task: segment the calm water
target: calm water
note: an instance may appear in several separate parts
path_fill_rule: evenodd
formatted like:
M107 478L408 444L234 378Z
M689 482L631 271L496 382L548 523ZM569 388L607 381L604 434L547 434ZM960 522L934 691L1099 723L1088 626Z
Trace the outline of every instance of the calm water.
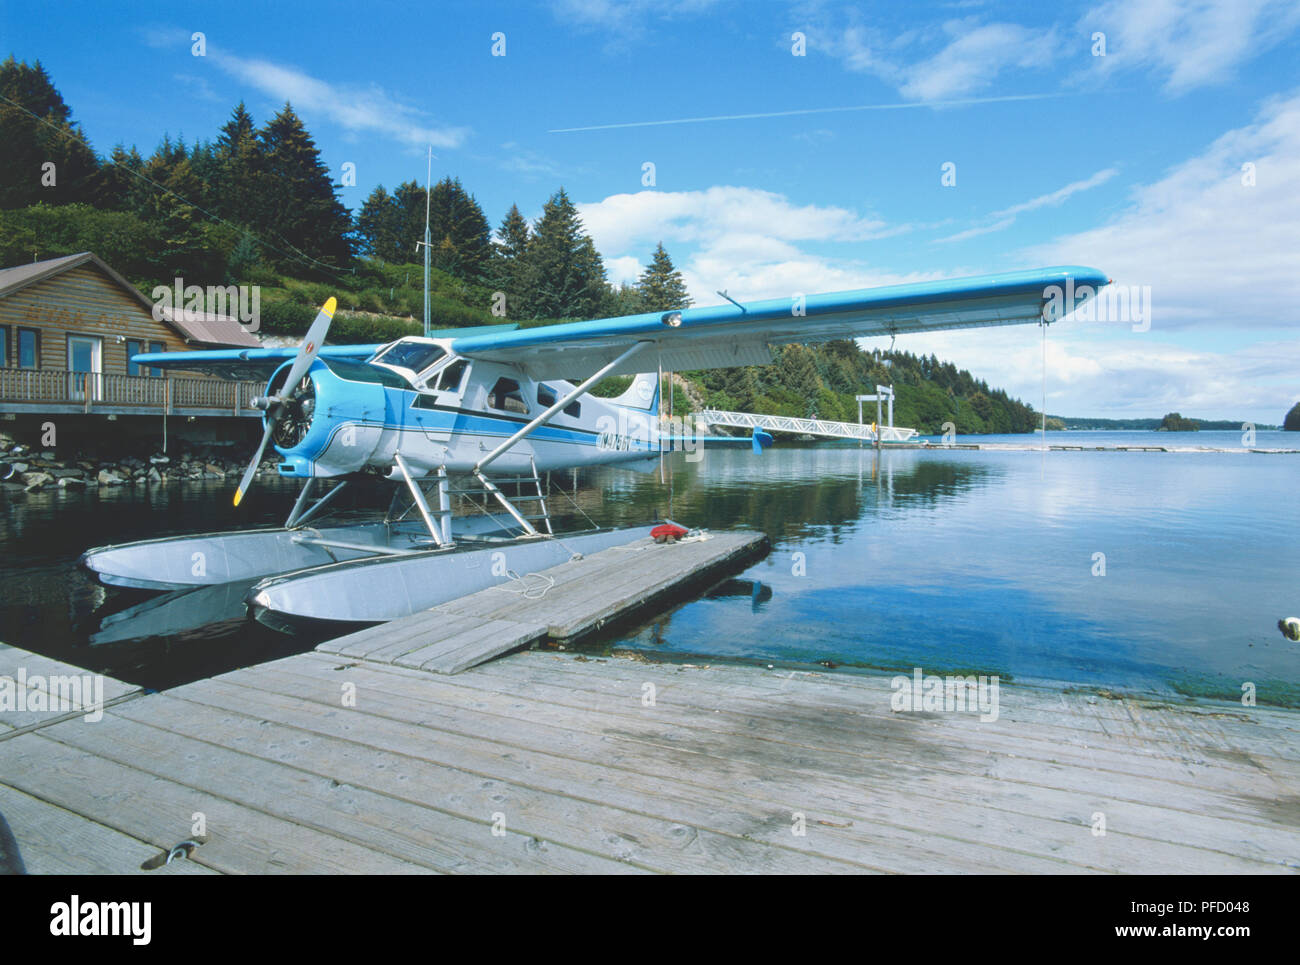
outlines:
M758 458L745 450L710 450L698 464L674 454L661 477L606 470L580 476L579 507L598 524L633 525L661 517L718 530L741 525L767 532L774 542L771 556L699 599L598 643L683 656L892 669L958 670L1100 687L1237 697L1245 680L1257 685L1260 701L1300 705L1300 646L1282 638L1276 620L1300 613L1300 504L1294 499L1300 456L1227 453L888 451L879 455L851 446L776 447ZM150 686L163 686L305 649L316 641L284 637L237 617L241 587L160 600L96 588L74 570L76 555L87 546L163 534L279 522L295 491L284 483L262 488L237 516L225 484L0 498L0 640ZM1070 433L1048 434L1065 444L1241 445L1240 433ZM1295 446L1294 434L1260 432L1257 447ZM195 612L222 618L200 629L177 626L177 618Z

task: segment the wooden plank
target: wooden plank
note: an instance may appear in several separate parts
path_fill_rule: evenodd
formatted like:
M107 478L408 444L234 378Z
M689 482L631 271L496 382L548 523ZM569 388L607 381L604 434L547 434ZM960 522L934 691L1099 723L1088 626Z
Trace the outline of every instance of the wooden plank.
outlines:
M196 790L176 781L149 774L130 765L60 743L36 732L0 743L0 783L38 797L159 849L169 849L189 837L196 812L205 815L209 841L192 853L191 861L225 873L401 873L428 872L419 865L398 859L235 803L220 795ZM97 726L81 728L84 733L101 733L111 716Z
M374 861L351 870L364 873L395 860L442 873L535 873L544 872L625 873L636 869L549 842L543 850L531 836L512 829L500 836L493 835L490 811L471 819L406 798L383 794L338 778L340 772L329 767L310 773L293 764L304 742L287 751L266 721L238 714L221 713L156 694L135 716L114 718L97 728L52 728L44 734L100 758L130 764L147 773L175 780L197 791L208 791L250 809L361 847ZM238 733L244 740L229 740Z
M233 708L223 720L223 739L313 774L328 774L345 783L465 816L486 825L499 813L508 827L542 841L646 869L668 872L784 871L805 873L862 869L846 861L809 855L648 815L633 809L595 803L559 790L546 790L524 780L502 780L483 767L487 759L442 763L443 738L434 731L365 714L363 702L357 710L327 714L299 697L264 697L257 700L255 717ZM217 679L191 684L128 711L134 720L149 720L181 732L194 729L200 695L222 695L227 701L240 702L239 690ZM281 723L283 707L296 707L296 723ZM390 744L381 738L400 727L403 744ZM179 704L163 711L165 701Z
M510 651L530 645L546 636L546 626L537 624L529 625L501 620L491 620L472 630L463 632L416 651L409 653L394 661L396 664L444 674L457 674Z
M744 753L737 753L735 735L723 731L695 736L681 726L678 700L667 713L679 724L665 733L663 723L645 711L622 720L594 712L596 703L588 693L577 698L585 712L524 696L519 680L494 692L477 673L440 684L416 674L396 674L396 668L361 666L350 670L369 693L376 685L373 676L390 677L383 694L368 698L382 713L472 735L480 735L643 773L645 784L658 787L663 781L700 780L725 789L725 801L754 794L753 785L725 777L739 772L754 773L764 794L786 788L785 804L812 811L815 804L880 825L905 820L894 815L931 816L925 827L938 837L971 834L984 841L985 829L1003 824L1017 827L1021 842L1042 834L1041 853L1062 857L1077 853L1098 862L1107 842L1091 838L1088 827L1092 801L1077 793L1016 786L963 770L934 773L931 759L912 741L902 741L901 750L917 760L899 763L883 758L874 766L854 762L866 752L834 734L825 740L841 747L843 760L833 766L793 749L762 751L763 738L746 725ZM1242 831L1236 822L1170 813L1162 808L1125 805L1114 808L1106 802L1113 826L1152 836L1157 843L1145 845L1142 867L1179 871L1195 866L1263 870L1240 856L1275 864L1289 839ZM272 671L289 677L319 661L291 658L259 669L258 679L232 675L232 683L312 696L308 685L265 679ZM1174 832L1226 853L1199 855L1179 841L1159 841L1169 834L1171 816L1179 822ZM856 744L879 742L878 734L857 733ZM1132 866L1129 853L1122 853L1112 871ZM1045 801L1025 807L1026 791ZM1123 830L1110 840L1131 842ZM731 759L716 759L725 747ZM864 776L881 775L864 785ZM714 700L712 711L726 705Z
M27 874L133 874L174 875L215 874L213 870L189 860L177 860L151 871L144 871L142 864L161 855L160 849L88 819L69 810L0 784L0 812L15 838Z
M16 702L15 707L0 704L0 741L24 731L74 715L94 715L107 703L142 693L139 687L16 647L0 643L0 679L0 686L11 692ZM17 688L19 683L26 684L22 689ZM49 709L27 709L44 707Z
M494 586L448 603L318 645L317 650L447 673L458 673L550 634L565 640L590 633L621 613L655 600L688 582L695 581L766 544L766 535L743 532L717 534L704 541L657 546L647 537L525 576L548 588L540 597L525 597L504 585ZM628 553L652 549L640 566L628 567Z

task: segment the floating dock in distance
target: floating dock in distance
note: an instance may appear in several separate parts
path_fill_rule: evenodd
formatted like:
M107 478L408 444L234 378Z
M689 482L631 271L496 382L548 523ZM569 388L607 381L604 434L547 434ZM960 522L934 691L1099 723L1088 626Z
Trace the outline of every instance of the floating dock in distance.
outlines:
M644 537L499 584L412 615L331 640L316 647L323 652L453 675L507 652L549 640L568 645L615 622L629 620L652 605L711 582L767 554L770 544L765 534L733 531L705 534L703 538L660 545Z
M726 665L679 665L532 651L450 676L312 651L151 695L123 695L97 723L63 718L0 740L0 805L29 872L130 873L192 837L196 812L205 819L206 840L157 873L1094 873L1296 873L1300 865L1300 712L1219 702L1177 703L1003 683L995 722L971 713L893 712L891 677Z
M884 449L912 449L929 451L962 450L1003 451L1062 451L1198 453L1300 454L1299 448L1224 447L1190 446L1094 445L1052 444L1045 446L1033 443L932 443L924 441L918 442L886 443Z

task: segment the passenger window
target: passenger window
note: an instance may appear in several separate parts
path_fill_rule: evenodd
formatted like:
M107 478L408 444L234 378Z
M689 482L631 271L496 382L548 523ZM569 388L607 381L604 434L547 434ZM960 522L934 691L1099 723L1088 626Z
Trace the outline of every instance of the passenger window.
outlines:
M537 401L543 407L548 408L556 403L558 397L553 389L547 385L539 384L537 392ZM563 413L573 418L580 418L581 402L575 401L563 408Z
M453 362L441 371L435 388L440 391L454 392L459 390L468 365L466 360L461 359Z
M488 403L489 407L499 410L528 415L528 407L524 401L518 381L501 377L490 392Z

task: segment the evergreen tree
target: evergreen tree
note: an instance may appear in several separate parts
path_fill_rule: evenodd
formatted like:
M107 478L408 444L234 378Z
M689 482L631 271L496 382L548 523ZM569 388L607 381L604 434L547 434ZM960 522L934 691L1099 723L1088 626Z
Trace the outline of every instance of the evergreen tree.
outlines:
M97 201L98 160L79 127L72 122L70 110L39 61L30 66L25 62L17 62L11 54L0 66L0 124L0 208L18 208L37 203L60 204ZM42 182L54 178L53 185Z
M497 250L502 258L512 262L517 262L525 256L532 239L530 226L519 210L517 204L512 204L498 231Z
M692 304L680 271L676 270L661 241L656 248L651 261L642 274L637 286L642 298L643 305L642 312L661 312L684 309Z
M152 226L157 232L157 262L165 277L190 276L198 280L208 259L202 227L203 216L188 199L197 197L202 191L201 183L191 167L184 141L173 142L166 135L163 141L144 165L141 172L148 180L137 197L136 214Z
M529 248L522 295L526 315L536 318L589 318L597 315L607 292L603 264L590 239L586 236L576 209L562 187L544 205L542 216L535 225L535 237Z
M497 236L493 242L493 253L491 261L490 282L498 290L507 294L507 306L513 306L520 301L526 265L526 258L532 239L530 226L519 210L517 205L513 204L498 229Z
M262 183L262 150L255 129L253 118L241 100L233 111L230 119L221 128L212 151L214 166L210 181L214 198L213 208L220 216L243 225L258 224L261 205L258 190Z
M109 157L109 162L104 164L100 172L97 208L121 211L135 211L140 208L149 189L145 182L133 174L143 172L144 162L135 146L128 151L120 144L115 146Z
M459 180L447 177L433 187L430 203L430 227L435 256L434 265L470 282L487 279L492 251L490 226L482 209L474 198L465 191ZM423 238L423 225L421 221L419 238Z
M351 216L336 196L334 183L311 136L287 102L285 106L258 134L262 158L257 197L260 206L256 223L263 235L278 239L280 246L303 253L308 258L339 265L346 264L351 258ZM311 264L304 258L303 267L310 270Z
M417 242L423 242L426 213L426 189L414 181L407 181L400 184L394 193L396 243L392 261L407 263L423 260L423 254L417 247ZM430 234L435 244L440 240L437 236Z
M403 260L398 248L399 224L400 214L395 199L380 185L374 189L363 204L356 218L356 232L359 238L362 253L390 262L411 261L411 257Z

